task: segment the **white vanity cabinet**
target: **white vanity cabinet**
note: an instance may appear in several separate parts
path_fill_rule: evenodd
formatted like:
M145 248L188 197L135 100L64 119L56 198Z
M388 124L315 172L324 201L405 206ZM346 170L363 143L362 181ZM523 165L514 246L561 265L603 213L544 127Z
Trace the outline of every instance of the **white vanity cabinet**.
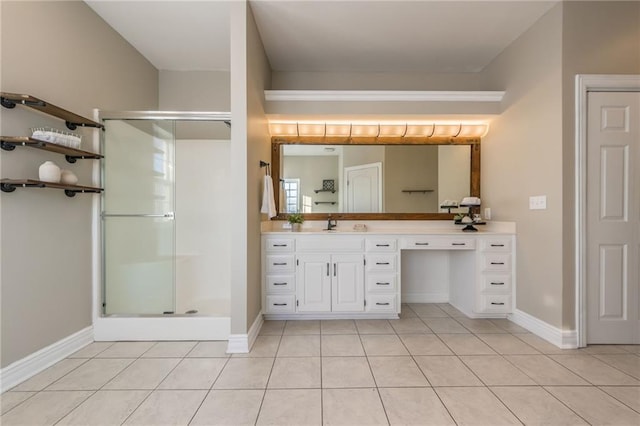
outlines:
M297 288L296 295L296 307L298 312L364 312L364 256L360 254L301 254L297 256L296 275Z
M401 303L448 302L471 318L505 317L514 310L515 272L515 233L496 233L480 232L473 234L462 233L456 228L456 232L410 233L298 232L267 232L262 236L263 262L263 312L267 319L397 318L401 310ZM403 284L406 288L406 295L402 291Z
M394 236L378 236L376 237L367 237L366 242L366 311L372 313L400 313L399 281L399 272L400 268L399 263L398 238Z
M515 244L514 237L506 236L497 236L481 238L477 264L477 280L475 312L479 314L489 314L493 313L504 314L512 312L512 297L513 289L512 284L514 280L513 271L513 264L515 260L515 253L513 249Z

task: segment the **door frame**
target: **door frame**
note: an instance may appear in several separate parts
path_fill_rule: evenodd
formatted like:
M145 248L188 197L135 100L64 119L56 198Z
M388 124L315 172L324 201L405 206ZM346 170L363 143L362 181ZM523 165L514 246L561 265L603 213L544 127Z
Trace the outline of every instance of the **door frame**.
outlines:
M348 212L349 205L348 196L349 185L348 184L348 172L368 168L376 168L378 177L378 213L382 213L384 208L383 199L384 192L382 176L382 162L376 162L353 166L347 166L343 168L344 194L344 205Z
M575 78L575 183L575 288L575 319L578 347L585 347L587 343L587 302L586 298L587 288L587 222L586 218L587 178L587 102L588 92L640 92L640 75L612 75L578 74Z

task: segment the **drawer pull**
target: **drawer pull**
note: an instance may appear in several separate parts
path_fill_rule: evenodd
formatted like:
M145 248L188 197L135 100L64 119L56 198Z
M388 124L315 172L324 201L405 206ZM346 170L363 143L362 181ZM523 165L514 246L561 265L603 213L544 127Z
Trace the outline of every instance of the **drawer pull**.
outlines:
M501 306L506 304L503 302L491 302L491 305L496 305Z
M391 304L388 302L376 302L376 305L383 306L387 306Z
M274 306L287 306L287 303L273 303Z
M427 246L430 244L427 242L416 242L415 245L418 246Z
M387 244L376 244L376 247L388 247L391 245Z
M377 282L376 285L387 286L391 284L388 282Z
M326 275L329 276L330 276L330 264L328 263L326 263L327 270Z
M288 285L287 284L286 282L276 282L274 283L273 284L273 285L278 286Z
M504 282L492 282L489 284L497 286L501 286L505 284Z
M287 247L287 244L273 244L273 247Z
M506 245L502 244L492 244L489 246L494 247L503 247Z
M491 262L491 265L503 265L506 263L502 262Z
M376 262L376 265L388 265L391 263L387 262Z
M467 244L465 243L452 243L452 246L464 246Z

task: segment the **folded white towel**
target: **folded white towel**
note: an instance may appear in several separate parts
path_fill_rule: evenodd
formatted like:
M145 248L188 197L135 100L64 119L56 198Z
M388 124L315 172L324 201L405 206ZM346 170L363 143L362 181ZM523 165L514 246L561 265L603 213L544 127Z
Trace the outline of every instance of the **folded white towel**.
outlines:
M276 207L275 203L273 183L271 176L265 174L264 181L263 198L262 200L261 213L267 214L269 218L271 218L277 215Z

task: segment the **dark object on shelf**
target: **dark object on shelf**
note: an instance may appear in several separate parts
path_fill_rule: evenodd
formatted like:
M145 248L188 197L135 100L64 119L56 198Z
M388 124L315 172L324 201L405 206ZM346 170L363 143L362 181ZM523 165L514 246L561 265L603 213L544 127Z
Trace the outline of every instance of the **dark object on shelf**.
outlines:
M335 181L333 180L323 180L323 182L322 189L325 191L330 191L335 192Z
M316 194L322 192L329 192L334 193L336 192L335 188L334 190L318 189L313 191L316 193Z
M0 147L4 150L10 151L14 150L16 146L26 146L53 152L65 155L66 160L70 163L75 163L77 159L99 159L104 157L102 155L65 146L39 140L28 137L14 137L0 136Z
M486 225L486 222L470 222L466 223L461 221L462 220L456 220L454 223L457 225L467 225L461 230L464 232L476 232L479 230L473 226L476 225Z
M61 108L29 95L0 92L0 102L2 106L10 109L13 108L18 104L23 105L30 108L35 109L47 114L64 120L67 127L71 130L75 130L78 126L85 127L92 127L104 129L103 125L81 116Z
M424 194L434 192L434 190L430 189L417 189L413 190L402 190L403 193L422 193Z
M317 201L313 203L317 204L315 205L322 204L329 204L334 205L337 203L333 201Z
M73 197L78 193L99 193L104 190L101 188L57 183L28 179L2 179L0 182L0 189L4 192L13 192L20 187L26 188L30 187L39 188L47 188L62 189L68 197Z

